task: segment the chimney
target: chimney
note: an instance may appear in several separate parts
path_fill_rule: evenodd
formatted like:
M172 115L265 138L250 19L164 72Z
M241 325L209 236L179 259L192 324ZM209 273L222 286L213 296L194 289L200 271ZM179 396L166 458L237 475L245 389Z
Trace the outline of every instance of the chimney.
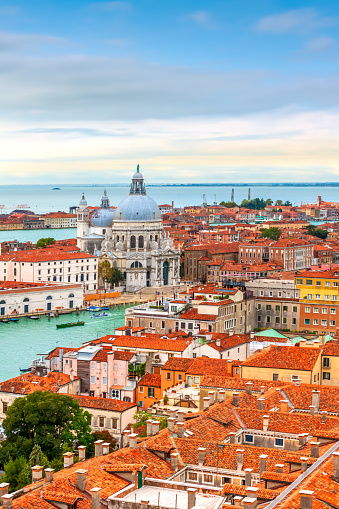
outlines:
M254 332L250 332L250 339L254 339L255 337L255 333Z
M308 457L302 457L300 458L301 462L301 469L304 473L307 469L307 467Z
M284 464L275 464L275 469L276 473L283 473L284 471Z
M245 486L251 486L252 484L252 475L253 469L249 468L246 468L245 471Z
M176 419L177 414L177 410L172 410L174 409L170 410L170 418L172 418Z
M1 497L2 501L2 505L4 509L12 509L13 505L12 504L12 500L14 495L12 494L6 494Z
M284 399L282 400L280 400L280 409L282 413L288 413L289 408L288 401Z
M159 421L154 420L152 423L152 435L155 435L159 433L160 423Z
M326 424L327 412L328 411L323 411L322 414L322 424Z
M263 410L264 408L264 404L265 398L261 397L259 398L258 398L257 402L258 406L258 410Z
M268 430L269 422L269 417L268 415L264 415L263 418L263 431L267 431Z
M310 405L309 407L310 411L310 415L315 415L316 409L317 408L313 405Z
M234 330L230 330L229 332L229 336L233 336L234 334Z
M129 435L129 447L132 449L136 449L137 445L137 441L138 435L137 433L133 433Z
M314 492L313 491L305 490L301 490L299 491L300 499L300 509L312 509L312 496Z
M199 447L198 450L198 462L199 466L202 466L204 464L206 453L206 448L202 447Z
M237 392L233 392L233 400L232 402L233 406L238 407L239 405L239 393Z
M244 497L242 501L242 506L247 509L254 509L257 505L257 500L256 498L248 497Z
M102 456L103 454L103 447L102 445L104 441L102 440L98 440L94 442L95 448L95 457Z
M333 478L335 481L339 481L339 452L335 452L333 453L332 453L333 471Z
M264 454L263 454L259 456L260 460L260 474L262 474L262 472L266 471L266 461L268 456Z
M246 494L248 497L257 499L257 496L259 488L250 486L249 485L246 489Z
M311 447L311 451L310 456L313 458L319 458L319 450L320 442L310 442Z
M229 434L230 444L234 444L236 443L235 439L236 437L236 433L234 432L230 432Z
M218 390L218 392L217 399L219 403L221 403L225 401L225 393L226 391L222 389L220 390Z
M82 446L78 446L79 460L79 462L84 461L86 458L86 446L80 445Z
M177 425L177 436L180 438L182 438L184 433L184 423L182 423L178 422Z
M39 482L42 478L42 473L43 467L38 465L31 467L32 477L32 483Z
M210 398L208 397L204 397L203 400L203 409L206 410L209 408L210 404Z
M244 450L240 449L237 449L237 469L238 471L242 471L243 465L243 458Z
M234 499L234 505L237 506L242 506L242 503L243 497L239 496L235 496Z
M74 453L70 452L67 452L63 454L64 462L64 468L70 467L73 466L74 462Z
M214 391L210 391L208 392L210 400L210 405L214 404L215 399L215 395Z
M253 383L250 381L246 383L246 393L250 395L252 394L252 391Z
M53 481L53 477L54 471L56 469L50 468L46 468L45 471L45 478L46 482L51 482Z
M217 339L216 342L216 346L219 347L221 346L221 343L220 339Z
M74 371L72 368L70 371L70 380L71 382L74 381Z
M187 509L192 509L196 504L196 495L197 489L193 488L188 488L187 490L188 498L188 502Z
M2 496L8 494L8 490L10 485L9 483L1 483L0 486L0 507L2 504Z
M130 430L125 430L123 433L123 447L128 447L129 443L129 440Z
M179 454L174 452L173 451L170 455L171 462L171 466L172 470L177 471L178 467L178 458Z
M81 491L85 491L86 487L86 480L87 470L82 469L78 469L76 472L76 488L80 490Z
M100 509L100 493L101 488L97 487L95 487L90 490L92 500L91 503L91 509Z
M108 442L104 443L103 444L103 455L105 455L109 454L109 451L110 443L106 443Z
M232 376L233 368L233 361L230 359L228 359L227 364L227 374Z
M313 390L312 393L312 405L315 406L316 412L320 411L319 410L320 402L320 391L316 390Z
M184 422L184 412L182 410L178 410L180 411L177 411L177 418L178 422Z
M261 396L262 395L264 395L265 390L265 386L261 386L260 389Z
M176 419L174 418L169 417L168 420L168 428L171 433L175 432L174 431L174 427Z
M152 425L153 421L152 419L148 419L146 422L146 431L147 437L151 436L152 434Z

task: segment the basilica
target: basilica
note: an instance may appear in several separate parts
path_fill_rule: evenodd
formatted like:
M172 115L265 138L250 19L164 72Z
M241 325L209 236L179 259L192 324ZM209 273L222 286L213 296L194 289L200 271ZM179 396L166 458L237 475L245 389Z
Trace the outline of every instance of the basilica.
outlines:
M119 269L125 276L126 291L137 291L146 286L161 287L167 285L177 285L180 280L180 250L174 248L173 241L164 231L160 211L155 201L147 195L143 177L139 170L139 164L137 170L132 179L129 195L123 199L115 210L110 207L106 191L102 199L100 208L96 209L91 216L84 194L77 210L77 244L81 251L88 252L100 257L100 261L108 261L112 267Z

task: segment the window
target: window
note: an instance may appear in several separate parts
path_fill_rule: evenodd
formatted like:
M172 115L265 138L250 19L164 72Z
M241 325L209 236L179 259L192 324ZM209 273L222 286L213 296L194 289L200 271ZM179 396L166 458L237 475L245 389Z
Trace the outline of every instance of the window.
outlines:
M261 320L261 316L259 314L258 316L258 322L262 321Z
M321 321L321 325L323 326L327 326L327 321L328 320L324 319L322 320Z
M313 285L312 284L312 280L306 279L305 284L309 286Z
M107 377L103 377L103 385L107 385Z
M336 309L334 308L330 308L330 314L336 314Z
M305 309L305 313L310 313L311 312L311 308L308 306L306 306Z
M143 401L139 401L139 407L143 407Z
M275 446L278 447L284 447L284 439L280 438L276 438L275 441Z
M337 301L337 295L332 295L332 301Z
M149 323L149 327L152 328L153 328L153 322L150 321Z
M139 387L139 392L142 393L144 392L144 387L142 386Z
M296 325L297 321L296 318L292 318L292 324L295 325Z
M167 372L166 375L166 380L171 380L171 372Z
M288 310L288 306L283 306L283 312L287 312Z
M149 387L148 390L148 397L153 398L154 398L154 389L153 387Z
M178 374L178 381L182 381L182 374Z
M114 365L114 370L116 371L118 368L118 366L116 362Z
M276 317L275 320L276 323L280 323L280 317Z
M321 286L321 281L316 281L316 286Z
M198 376L194 376L193 379L193 383L195 384L199 384L200 382L200 377Z
M114 378L114 385L117 385L117 378Z
M94 384L95 382L95 376L91 376L91 384Z
M104 362L103 365L103 370L107 370L107 363Z
M313 319L313 325L318 325L319 324L319 320L317 319Z
M297 382L299 380L299 376L297 375L291 375L291 382Z
M271 305L266 305L266 310L269 311L271 310Z
M203 482L206 483L213 484L213 477L215 477L211 474L205 474L204 472L203 477Z
M338 282L333 282L333 287L338 287Z
M273 374L273 381L278 381L278 374Z
M287 322L287 318L285 317L283 317L282 322L284 324L288 323Z
M3 413L7 413L6 412L8 408L8 404L7 402L3 402L2 407L3 405Z
M336 324L335 320L330 320L330 326L335 326Z
M112 389L112 399L120 399L120 390Z
M254 441L254 436L252 435L245 435L245 442L249 443L253 443Z
M165 323L164 319L161 323L161 328L164 329L165 329Z
M192 481L196 481L198 480L197 473L198 472L188 472L188 479Z
M316 294L315 297L315 299L320 300L321 297L320 294Z
M99 427L104 427L105 420L104 417L99 417Z
M296 313L297 311L297 306L293 306L293 312Z
M136 237L133 235L132 234L130 241L130 248L133 249L136 247Z
M308 300L312 300L312 294L307 294L307 298Z
M330 281L326 281L325 284L326 287L330 287Z
M257 309L260 310L261 310L261 304L258 304L258 305Z
M314 307L313 310L314 313L319 313L319 307Z
M330 364L330 359L326 357L324 357L323 360L323 367L325 368L329 368Z
M325 300L330 300L330 295L325 295Z
M114 418L112 420L112 428L114 429L118 429L118 419Z
M275 307L276 311L280 311L280 305L276 305Z
M304 320L305 324L306 325L310 325L310 319L308 318Z
M271 322L271 320L270 316L267 316L266 318L266 322L269 323Z
M323 379L326 380L330 380L330 372L323 372Z
M297 279L296 282L296 284L301 285L303 284L303 280L301 279Z

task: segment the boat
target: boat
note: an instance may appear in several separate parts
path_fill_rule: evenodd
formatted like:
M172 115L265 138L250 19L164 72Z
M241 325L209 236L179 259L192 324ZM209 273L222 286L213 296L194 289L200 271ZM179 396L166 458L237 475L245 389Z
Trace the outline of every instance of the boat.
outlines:
M12 322L19 322L19 318L9 318L9 321Z
M27 318L31 319L36 320L40 319L40 316L30 315L26 315Z
M58 329L70 327L80 326L84 326L85 322L83 321L78 321L76 322L72 322L61 324L57 324L56 327Z
M107 307L103 306L99 308L101 309L99 310L106 311L107 309L107 312L110 308L106 306Z
M99 308L95 306L91 306L87 308L86 307L86 311L98 311L99 309Z
M30 366L29 368L19 368L21 374L22 373L26 373L31 371L31 370Z
M5 319L1 319L0 322L5 323L9 323L9 319L7 318L3 318Z
M96 318L107 317L108 315L108 313L107 313L103 312L105 313L95 314L91 315L91 318L96 317Z

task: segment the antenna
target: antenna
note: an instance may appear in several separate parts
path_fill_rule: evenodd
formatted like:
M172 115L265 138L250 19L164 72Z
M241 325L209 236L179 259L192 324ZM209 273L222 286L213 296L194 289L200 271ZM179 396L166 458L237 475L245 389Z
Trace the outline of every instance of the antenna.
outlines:
M234 202L234 188L232 188L231 197L231 202Z

